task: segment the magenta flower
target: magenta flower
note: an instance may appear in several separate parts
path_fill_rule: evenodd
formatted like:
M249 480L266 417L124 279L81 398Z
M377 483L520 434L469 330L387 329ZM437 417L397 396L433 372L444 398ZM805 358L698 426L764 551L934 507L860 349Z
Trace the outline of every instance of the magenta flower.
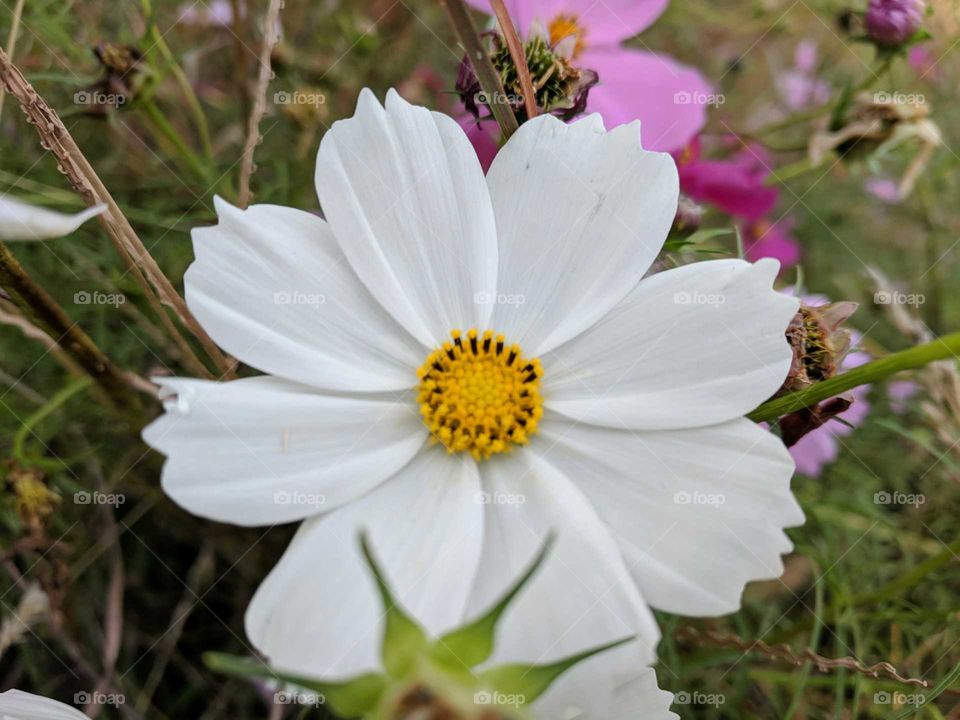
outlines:
M573 61L576 66L596 71L600 82L588 92L587 112L599 112L608 129L641 119L644 148L658 151L680 151L705 124L707 104L717 101L710 86L699 72L664 55L623 47L620 43L648 28L667 6L667 0L507 0L506 5L521 35L525 38L538 26L546 29L552 44L573 43ZM467 0L472 5L490 14L491 10L488 0ZM494 123L484 121L478 124L478 129L495 135L497 130Z
M922 23L925 6L924 0L870 0L865 18L865 22L868 36L877 44L890 47L898 46L910 39L917 31Z
M745 225L741 228L746 258L753 262L763 258L776 258L780 263L782 269L794 266L800 261L800 246L793 234L794 223L792 218L787 217L772 221L768 219L762 220Z
M768 156L762 148L754 147L744 148L727 158L719 160L700 159L701 147L699 139L695 139L677 158L678 169L682 191L698 202L711 205L725 213L753 222L770 213L778 201L778 189L764 185L770 172Z

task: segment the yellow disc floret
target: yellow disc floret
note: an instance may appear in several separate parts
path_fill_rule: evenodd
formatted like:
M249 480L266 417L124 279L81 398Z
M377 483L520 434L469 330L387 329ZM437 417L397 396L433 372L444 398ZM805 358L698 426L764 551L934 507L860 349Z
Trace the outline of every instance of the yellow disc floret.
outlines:
M487 459L495 454L509 451L513 445L524 445L535 432L543 412L540 383L543 373L539 360L523 358L519 345L505 346L505 337L488 330L481 337L476 329L471 329L464 338L458 329L451 332L452 340L430 354L419 370L418 402L424 422L430 431L433 442L442 443L449 452L469 452L476 460Z
M573 57L576 58L582 53L586 46L585 38L586 32L584 28L580 24L577 16L563 13L558 15L548 23L548 31L551 46L554 46L566 38L571 36L575 38L575 46L573 52Z

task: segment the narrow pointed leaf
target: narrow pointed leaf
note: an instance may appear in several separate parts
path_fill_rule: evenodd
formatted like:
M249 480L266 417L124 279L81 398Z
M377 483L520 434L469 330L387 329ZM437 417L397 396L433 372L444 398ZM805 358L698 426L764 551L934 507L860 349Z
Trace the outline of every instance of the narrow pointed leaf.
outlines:
M481 675L480 680L483 685L506 695L521 698L522 704L530 704L543 694L558 677L577 664L596 655L634 640L633 636L590 649L549 664L537 665L518 663L504 665L492 668Z
M374 557L366 535L361 535L362 552L378 586L386 616L384 636L382 646L382 657L385 669L391 677L400 677L406 673L416 657L425 653L428 648L428 639L424 630L399 604L394 597L378 564Z
M543 546L526 571L519 579L490 610L469 624L452 631L438 640L433 651L435 659L454 668L473 667L487 660L492 654L494 647L496 626L504 612L544 562L554 543L555 537L552 533L545 539Z
M233 676L267 680L296 686L323 695L325 705L341 717L350 718L361 716L375 709L388 682L384 676L370 672L345 681L328 682L304 676L275 671L263 662L253 659L240 657L224 653L207 652L203 657L205 665L213 671Z

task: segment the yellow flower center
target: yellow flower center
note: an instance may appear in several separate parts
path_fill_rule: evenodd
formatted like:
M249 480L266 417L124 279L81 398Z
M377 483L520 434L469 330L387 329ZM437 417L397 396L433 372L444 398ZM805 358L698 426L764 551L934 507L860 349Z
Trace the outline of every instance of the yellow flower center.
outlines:
M555 45L566 38L572 36L575 38L575 45L573 53L574 58L578 57L586 47L585 39L586 31L579 23L576 15L561 13L548 23L548 29L551 47Z
M524 359L518 345L505 346L505 338L488 330L480 337L476 329L471 329L464 339L458 329L451 332L452 340L430 354L419 370L418 402L423 420L431 434L432 442L443 444L449 452L468 452L477 460L485 460L496 454L509 451L513 445L525 445L535 433L543 411L540 383L543 373L539 359Z

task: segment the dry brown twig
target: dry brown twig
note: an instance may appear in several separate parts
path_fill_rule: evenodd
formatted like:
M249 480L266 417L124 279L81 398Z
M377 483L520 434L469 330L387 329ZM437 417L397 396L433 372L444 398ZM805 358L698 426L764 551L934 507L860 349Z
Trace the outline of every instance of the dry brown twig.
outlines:
M179 334L159 305L169 306L183 325L188 328L223 375L233 377L234 363L224 355L203 329L148 251L113 198L81 151L58 115L39 95L2 49L0 49L0 80L6 89L19 103L29 123L35 127L43 147L51 152L58 160L58 168L89 206L104 203L108 208L98 219L130 271L141 286L148 300L156 308L168 329L172 328L175 340ZM191 365L195 371L204 370L203 375L211 376L181 337L178 343L194 361Z
M66 313L46 291L31 278L6 246L0 242L0 284L11 292L16 306L22 311L31 311L43 325L42 332L25 318L13 323L29 336L44 343L49 349L50 345L41 337L45 335L68 355L71 361L92 378L103 391L111 405L119 409L128 409L132 407L129 389L129 376L114 365L106 355L92 340Z
M246 208L252 196L250 189L250 180L255 169L254 162L254 153L262 138L259 131L259 125L266 111L266 96L270 80L274 77L271 65L271 56L279 38L278 31L280 10L283 6L283 0L271 0L264 18L264 37L259 60L260 65L254 101L249 118L247 136L243 151L238 194L238 205L242 208Z
M771 659L782 659L796 666L800 666L807 662L814 664L820 672L825 672L831 669L843 668L867 676L877 678L883 675L900 683L928 688L929 683L922 679L902 676L890 662L881 662L868 666L852 657L828 658L817 654L808 648L798 652L785 643L770 645L760 639L748 640L733 634L710 630L700 630L688 626L679 628L676 633L677 639L697 643L705 643L746 652L757 652Z
M523 99L527 118L532 119L538 115L538 111L532 79L527 63L523 45L503 0L491 0L491 4L507 45L508 49L516 67L523 94Z

